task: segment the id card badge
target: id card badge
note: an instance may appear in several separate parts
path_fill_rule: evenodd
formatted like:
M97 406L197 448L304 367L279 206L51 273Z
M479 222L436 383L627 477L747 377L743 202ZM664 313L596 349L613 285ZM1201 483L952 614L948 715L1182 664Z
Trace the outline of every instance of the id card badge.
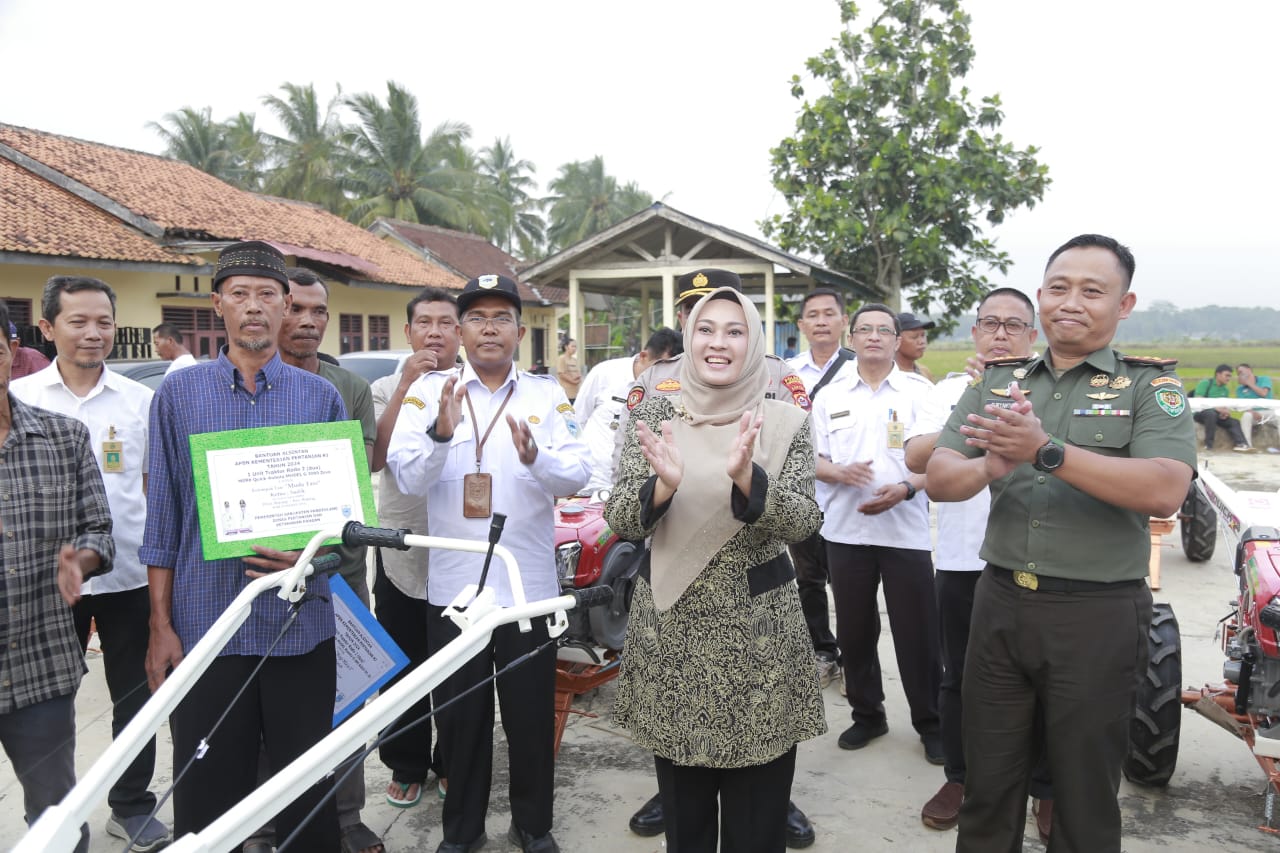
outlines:
M122 442L117 440L103 440L102 445L102 469L104 473L120 473L124 472Z
M463 502L463 518L489 518L491 514L491 495L492 479L490 473L471 473L464 475L463 482L464 495Z
M901 421L894 420L887 423L887 440L889 449L904 449L905 424Z

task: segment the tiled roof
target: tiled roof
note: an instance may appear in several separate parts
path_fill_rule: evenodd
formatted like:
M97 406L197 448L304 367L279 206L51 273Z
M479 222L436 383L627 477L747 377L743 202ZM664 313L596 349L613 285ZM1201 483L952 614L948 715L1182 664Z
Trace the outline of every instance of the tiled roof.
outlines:
M567 292L553 287L550 294L541 288L535 291L521 279L517 259L479 235L395 219L384 218L379 221L409 242L424 250L430 255L462 274L467 279L490 273L502 274L516 280L520 288L522 299L528 302L539 303L544 301L567 302Z
M458 289L465 280L315 206L244 192L181 161L8 125L0 124L0 142L83 184L163 228L167 240L215 241L257 239L361 258L366 264L353 277L370 281L417 286L430 285Z
M167 251L114 217L66 190L52 184L4 158L0 158L0 251L64 257L119 261L182 264L200 264L200 259Z

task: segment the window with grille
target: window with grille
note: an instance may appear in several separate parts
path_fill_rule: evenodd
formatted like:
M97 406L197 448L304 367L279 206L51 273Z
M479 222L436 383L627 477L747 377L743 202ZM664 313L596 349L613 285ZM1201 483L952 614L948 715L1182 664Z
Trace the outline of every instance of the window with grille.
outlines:
M364 350L363 323L363 316L356 314L340 314L340 354Z
M223 320L210 308L195 308L162 306L162 321L176 326L183 332L185 345L196 358L216 358L219 350L228 341Z
M369 350L390 350L390 317L386 315L369 315Z

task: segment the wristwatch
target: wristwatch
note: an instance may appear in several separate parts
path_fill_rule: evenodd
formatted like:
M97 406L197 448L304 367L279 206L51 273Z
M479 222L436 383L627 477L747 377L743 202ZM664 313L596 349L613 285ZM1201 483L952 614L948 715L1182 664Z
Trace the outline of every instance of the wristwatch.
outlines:
M1061 440L1051 436L1047 442L1037 450L1033 467L1042 472L1052 472L1063 466L1065 459L1065 445Z
M904 500L912 500L916 495L918 491L908 480L904 480L899 483L907 487L907 493Z

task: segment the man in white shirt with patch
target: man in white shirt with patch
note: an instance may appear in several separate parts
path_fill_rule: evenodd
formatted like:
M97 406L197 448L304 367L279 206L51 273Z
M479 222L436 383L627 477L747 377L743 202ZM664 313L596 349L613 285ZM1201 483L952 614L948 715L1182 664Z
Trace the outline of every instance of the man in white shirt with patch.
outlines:
M898 316L884 305L869 303L858 309L851 322L851 339L857 359L852 369L844 369L819 396L812 411L818 479L831 485L821 534L826 542L840 648L853 725L838 737L840 748L856 750L888 732L877 643L881 632L876 591L883 584L900 676L911 710L911 719L931 763L943 762L937 705L941 671L927 501L923 493L925 478L906 470L903 441L933 387L924 377L900 370L894 361L899 335Z
M148 387L111 371L104 362L113 347L115 331L115 292L105 282L89 277L55 276L44 286L40 327L46 339L56 344L57 356L48 367L11 383L10 391L24 403L74 418L86 426L101 471L112 516L116 551L113 571L86 581L72 613L82 648L87 647L92 623L96 622L112 709L112 737L118 735L149 698L145 661L149 639L150 603L147 572L138 555L146 517L146 484L149 414L153 393ZM149 815L157 801L149 789L155 765L154 736L107 793L111 812L106 827L108 834L131 841L131 850L141 853L162 847L169 840L169 828Z
M517 558L526 600L532 601L559 596L554 553L554 496L576 494L591 478L587 448L579 439L575 413L556 379L517 371L513 358L526 329L520 322L521 301L515 282L505 276L485 275L469 281L457 299L467 364L455 374L431 373L415 382L409 393L425 404L401 409L388 449L387 466L403 492L427 495L430 511L427 528L432 535L485 541L494 513L507 516L503 542ZM507 839L527 853L559 853L553 833L555 648L549 646L496 682L508 744L512 820ZM494 711L492 690L475 690L436 715L449 787L443 810L443 837L436 853L462 853L478 849L486 843L485 821L491 785ZM438 549L432 556L428 584L428 638L433 654L459 635L459 628L442 613L467 585L479 582L484 555ZM490 643L435 690L433 700L442 705L521 656L547 643L546 620L538 619L527 634L512 623L495 629ZM515 601L500 562L485 580L501 606Z

